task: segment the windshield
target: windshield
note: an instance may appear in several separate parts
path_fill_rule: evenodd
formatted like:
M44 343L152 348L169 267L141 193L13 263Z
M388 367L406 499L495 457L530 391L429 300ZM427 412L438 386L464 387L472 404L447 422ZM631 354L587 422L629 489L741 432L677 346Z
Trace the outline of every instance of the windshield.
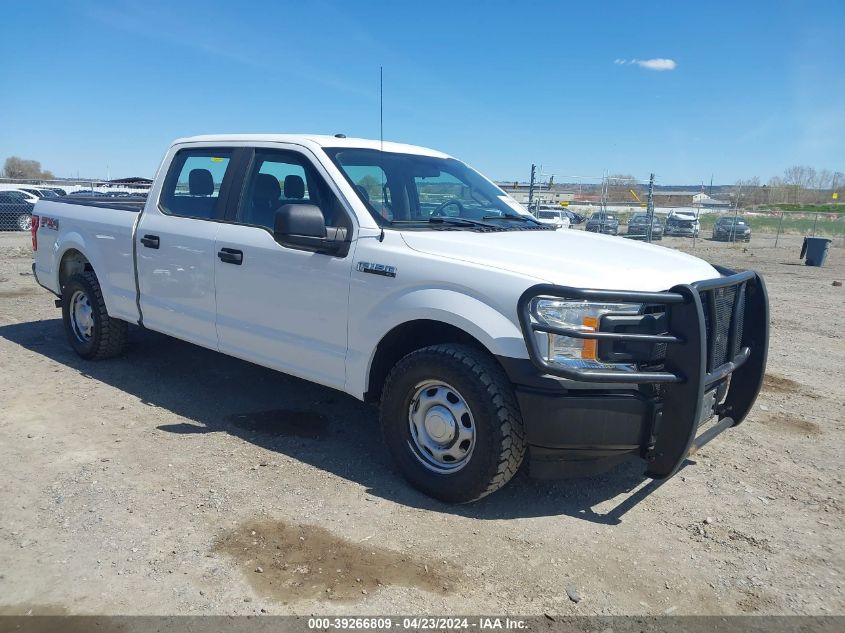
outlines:
M739 218L724 218L719 221L724 224L729 224L744 225L745 223L743 219Z
M634 215L629 223L634 224L648 224L648 215ZM659 224L660 222L659 218L653 216L653 224Z
M540 219L554 219L558 220L562 218L559 212L550 210L540 210L537 215Z
M494 228L548 228L540 224L517 203L485 178L458 160L357 148L326 148L326 153L343 173L379 224L390 226L413 226L417 228L436 228L436 225L467 228L488 226Z

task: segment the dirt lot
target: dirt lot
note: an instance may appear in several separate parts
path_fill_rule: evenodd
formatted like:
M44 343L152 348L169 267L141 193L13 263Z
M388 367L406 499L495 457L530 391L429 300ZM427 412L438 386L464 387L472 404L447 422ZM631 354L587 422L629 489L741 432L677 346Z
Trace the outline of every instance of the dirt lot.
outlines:
M132 330L130 351L120 359L99 363L82 362L67 347L52 295L34 285L27 235L0 234L0 565L0 613L53 612L123 614L384 613L630 614L845 613L842 476L845 433L845 289L831 284L845 279L845 247L833 248L826 268L811 268L798 264L799 237L781 238L777 250L765 239L743 246L698 242L694 252L713 261L764 272L770 290L773 330L767 384L748 422L705 447L677 476L660 487L645 481L639 464L625 465L600 478L549 483L530 480L521 473L507 488L475 505L451 508L416 493L392 470L379 438L374 410L344 395L147 331ZM663 244L691 249L691 242L670 238Z

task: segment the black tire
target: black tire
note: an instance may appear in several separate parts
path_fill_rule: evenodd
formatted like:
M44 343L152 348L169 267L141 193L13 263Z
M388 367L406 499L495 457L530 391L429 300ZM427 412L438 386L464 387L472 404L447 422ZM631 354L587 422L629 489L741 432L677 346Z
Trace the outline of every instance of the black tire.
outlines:
M424 348L407 355L396 364L388 376L381 399L380 420L384 440L401 473L414 486L430 496L449 503L465 503L474 501L501 488L515 475L524 457L526 448L522 418L512 387L503 370L487 352L466 345L444 344ZM437 472L426 466L414 446L410 422L412 401L423 383L430 380L440 381L454 388L464 400L473 419L474 445L462 467L455 472Z
M86 271L72 276L67 282L62 290L62 314L66 335L71 346L78 355L89 360L100 360L120 355L125 349L127 342L128 324L124 321L110 317L107 312L98 280L94 272ZM90 333L86 336L78 332L75 318L72 316L73 304L79 296L81 292L91 309L91 321Z

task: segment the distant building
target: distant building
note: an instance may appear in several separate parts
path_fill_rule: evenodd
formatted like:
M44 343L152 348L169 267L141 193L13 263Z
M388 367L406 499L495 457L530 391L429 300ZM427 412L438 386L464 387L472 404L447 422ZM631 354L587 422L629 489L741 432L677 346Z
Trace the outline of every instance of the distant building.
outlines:
M142 177L128 177L126 178L120 178L111 180L107 182L107 186L118 186L144 188L150 188L153 182L151 179Z
M713 198L702 192L700 192L693 195L692 198L693 206L699 206L703 208L728 208L731 202Z
M116 178L113 180L109 180L109 184L114 185L146 185L148 186L153 184L152 179L148 178L143 178L140 176L132 176L128 178Z
M564 202L571 202L575 197L575 192L553 184L550 190L547 185L534 185L533 201L542 205L555 205ZM505 183L500 182L496 184L501 188L518 202L524 204L528 204L530 186L526 183L519 183L515 182Z

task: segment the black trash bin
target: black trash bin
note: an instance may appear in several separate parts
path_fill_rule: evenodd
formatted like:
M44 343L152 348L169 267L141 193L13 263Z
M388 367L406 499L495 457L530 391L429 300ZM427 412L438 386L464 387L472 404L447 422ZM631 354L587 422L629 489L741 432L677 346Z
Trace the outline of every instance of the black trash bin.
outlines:
M831 239L812 237L805 237L800 254L800 258L806 258L805 265L812 266L821 267L824 263L827 257L831 241Z

